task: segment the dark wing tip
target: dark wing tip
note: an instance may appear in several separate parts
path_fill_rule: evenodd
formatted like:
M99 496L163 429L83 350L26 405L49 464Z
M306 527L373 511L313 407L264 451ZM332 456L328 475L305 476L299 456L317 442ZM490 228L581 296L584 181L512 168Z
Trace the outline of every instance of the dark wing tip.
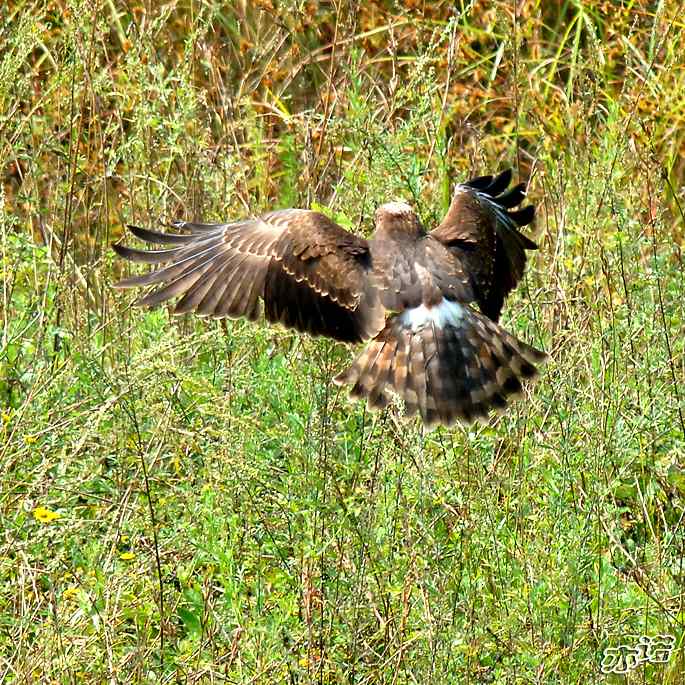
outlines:
M507 191L508 186L511 182L513 176L513 172L512 168L507 168L496 176L488 175L474 178L462 184L463 186L477 191L488 196L504 207L509 208L515 206L520 203L525 195L525 184L520 183Z
M513 175L512 168L506 169L493 179L492 183L483 191L493 197L494 197L502 193L510 184Z
M128 248L120 244L116 243L111 243L110 246L119 256L124 257L125 257L124 251Z
M532 204L516 211L508 211L521 203L526 198L526 187L525 183L519 183L507 190L513 175L512 169L508 168L495 177L489 176L481 176L464 183L463 186L474 190L487 196L491 202L505 210L508 218L518 227L526 226L533 221L535 214L535 208ZM526 249L537 249L537 245L532 241L521 234L521 242Z
M119 243L110 245L115 252L118 256L131 261L142 261L140 258L140 251L129 247Z
M128 227L132 234L144 242L156 244L169 244L176 245L189 243L195 241L196 237L192 235L172 233L165 233L132 225Z
M152 250L143 250L132 248L119 244L113 244L112 247L118 255L130 261L139 263L156 264L164 263L177 255L178 249Z
M493 175L486 175L471 179L463 184L465 186L471 188L475 190L484 191L490 186L493 181Z
M133 225L127 225L127 227L132 234L144 242L155 243L161 243L166 242L164 238L165 234Z
M525 183L519 183L500 195L496 197L496 201L499 205L508 209L517 206L525 199L526 196Z
M530 224L533 220L535 216L535 208L532 204L519 210L511 212L508 212L508 216L520 227Z

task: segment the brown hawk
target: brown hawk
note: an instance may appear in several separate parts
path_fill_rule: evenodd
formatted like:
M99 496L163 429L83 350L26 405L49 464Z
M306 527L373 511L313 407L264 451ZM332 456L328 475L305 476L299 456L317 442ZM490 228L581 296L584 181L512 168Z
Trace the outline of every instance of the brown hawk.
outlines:
M510 212L525 198L524 183L508 189L512 174L508 169L496 177L483 176L457 186L449 210L438 227L426 233L413 209L402 201L380 205L375 214L375 232L369 241L349 232L321 213L302 209L284 209L237 222L218 224L175 222L172 226L187 233L172 235L130 225L131 232L142 241L172 246L156 250L140 250L114 244L117 254L132 261L159 265L152 272L122 280L115 287L124 288L154 285L158 287L135 302L139 305L155 305L176 297L175 313L195 312L206 316L257 319L263 304L265 319L303 332L353 343L372 340L352 365L334 380L351 386L351 396L366 398L371 409L387 406L391 390L404 400L407 415L419 414L427 426L486 417L491 409L505 409L509 396L522 391L521 379L536 377L535 363L545 360L546 354L515 338L497 323L505 297L523 277L527 251L538 246L518 230L533 220L534 206Z

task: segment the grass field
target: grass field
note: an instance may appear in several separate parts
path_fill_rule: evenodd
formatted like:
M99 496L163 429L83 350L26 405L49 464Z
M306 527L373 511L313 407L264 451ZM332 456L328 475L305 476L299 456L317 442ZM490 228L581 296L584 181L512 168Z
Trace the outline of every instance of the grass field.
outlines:
M163 3L116 0L9 0L0 7L0 220L2 337L0 348L0 683L318 683L372 684L685 683L685 349L685 194L685 24L680 1L367 2L171 0ZM505 306L504 326L551 355L539 381L508 413L485 424L426 432L397 406L373 415L330 382L354 354L350 348L259 324L205 320L131 308L132 294L111 289L127 268L109 249L130 222L148 226L178 218L221 220L288 206L322 207L344 226L366 235L377 203L404 196L432 226L449 203L451 183L513 165L539 209L532 237L540 243L523 283ZM644 663L623 675L600 672L604 649L661 634L674 636L675 647L668 663Z

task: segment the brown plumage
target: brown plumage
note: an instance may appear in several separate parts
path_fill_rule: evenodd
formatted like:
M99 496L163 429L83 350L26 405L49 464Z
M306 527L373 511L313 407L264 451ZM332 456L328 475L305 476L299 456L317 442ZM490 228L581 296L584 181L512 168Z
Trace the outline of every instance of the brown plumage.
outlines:
M130 231L144 242L172 246L157 250L139 250L114 244L116 253L132 261L158 265L154 271L122 280L116 287L157 286L135 304L153 306L178 297L174 311L255 320L262 309L267 320L314 335L321 335L345 342L372 341L336 382L352 385L351 396L364 397L373 409L388 405L392 391L404 400L407 415L419 414L427 426L485 418L491 409L505 409L510 396L521 392L521 381L537 375L535 365L547 356L511 335L497 323L506 296L523 277L527 251L537 246L518 229L533 220L534 207L509 212L525 198L523 183L508 190L512 172L508 170L495 177L483 176L457 186L449 211L439 226L427 234L411 207L401 201L384 204L376 211L374 236L369 241L348 232L321 213L299 209L278 210L253 219L224 224L173 223L174 227L188 233L172 234L131 226Z

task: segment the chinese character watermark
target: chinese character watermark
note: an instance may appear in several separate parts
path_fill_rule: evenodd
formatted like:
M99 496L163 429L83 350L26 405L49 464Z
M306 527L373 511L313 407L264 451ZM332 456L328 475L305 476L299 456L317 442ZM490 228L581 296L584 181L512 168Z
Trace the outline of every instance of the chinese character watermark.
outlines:
M633 670L643 663L662 664L668 663L675 645L675 637L671 635L644 636L644 635L639 637L637 645L620 644L614 647L605 647L600 669L603 674L624 674Z

